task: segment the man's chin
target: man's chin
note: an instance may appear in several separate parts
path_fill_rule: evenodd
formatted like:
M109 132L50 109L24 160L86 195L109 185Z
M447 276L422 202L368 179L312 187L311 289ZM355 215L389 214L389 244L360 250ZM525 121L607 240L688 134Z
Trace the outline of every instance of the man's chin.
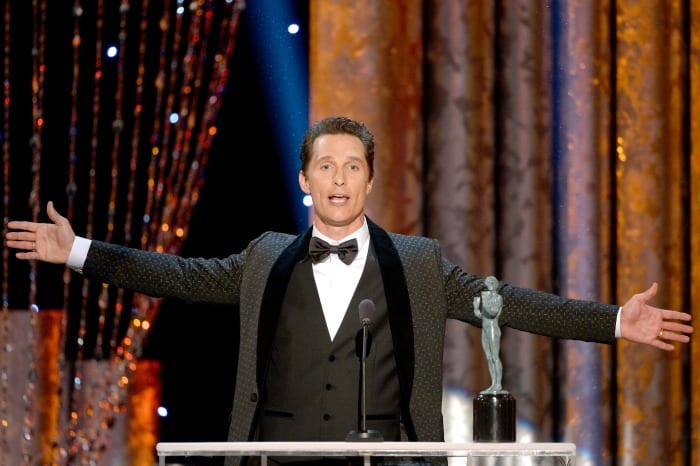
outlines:
M350 227L360 219L362 218L362 215L356 216L358 215L348 216L349 215L342 216L338 215L332 216L324 216L316 215L315 220L317 223L320 222L332 228L337 228ZM358 223L361 225L361 222Z

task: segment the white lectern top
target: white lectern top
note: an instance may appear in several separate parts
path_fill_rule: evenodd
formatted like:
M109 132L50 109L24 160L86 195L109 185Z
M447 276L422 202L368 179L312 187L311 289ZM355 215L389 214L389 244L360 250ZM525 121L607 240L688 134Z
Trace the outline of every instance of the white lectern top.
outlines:
M576 450L574 443L459 443L437 442L158 442L155 448L160 460L160 466L166 466L165 458L169 456L260 456L264 465L268 456L358 456L365 457L365 464L369 464L369 456L423 457L530 457L558 457L557 464L574 465Z

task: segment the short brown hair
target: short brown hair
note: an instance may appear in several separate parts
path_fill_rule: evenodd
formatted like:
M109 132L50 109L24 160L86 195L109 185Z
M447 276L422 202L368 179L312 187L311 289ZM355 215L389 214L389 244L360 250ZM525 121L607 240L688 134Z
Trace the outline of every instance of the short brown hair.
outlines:
M318 137L329 134L345 134L356 136L363 144L365 151L365 155L369 168L369 180L373 179L374 173L374 157L375 151L374 136L369 130L363 122L356 121L344 116L334 116L325 118L315 123L306 131L302 140L300 151L300 159L302 171L306 171L312 155L313 144Z

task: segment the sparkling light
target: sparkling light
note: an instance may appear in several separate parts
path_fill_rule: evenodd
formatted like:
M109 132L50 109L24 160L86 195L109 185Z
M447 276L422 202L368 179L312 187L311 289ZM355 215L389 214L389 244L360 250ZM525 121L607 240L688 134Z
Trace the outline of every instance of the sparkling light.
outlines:
M72 219L76 193L86 193L82 228L87 236L104 240L133 245L132 234L143 249L177 252L187 234L189 217L197 201L211 141L217 130L216 121L227 81L241 2L226 0L227 8L196 0L177 0L176 15L167 7L156 21L161 33L161 51L153 64L156 74L150 83L146 72L148 31L155 20L151 14L140 15L140 32L130 40L126 14L135 6L126 0L116 2L96 1L89 22L83 25L90 31L88 49L82 50L80 0L73 7L71 115L67 132L68 140L65 214ZM59 379L73 385L66 407L70 416L65 426L58 426L50 440L62 464L98 464L109 446L116 413L125 409L128 388L143 339L158 308L159 301L141 297L132 298L108 286L102 286L95 301L91 287L72 287L73 276L67 269L63 276L65 306L79 318L77 336L67 331L67 319L63 318L61 335L72 337L72 377L62 378L67 363L61 351L58 364ZM32 112L30 137L32 183L28 203L34 221L45 204L40 198L42 131L45 121L43 102L44 95L46 0L35 0L32 54ZM37 459L29 441L39 437L34 430L37 367L28 366L23 401L25 405L24 427L19 430L23 458L27 464ZM10 29L12 8L4 9L3 35L5 47L2 62L4 76L10 76ZM0 142L9 143L10 80L2 81L3 119ZM5 403L0 403L0 447L10 441L7 426L21 424L10 417ZM77 145L79 102L87 102L85 129L88 145ZM32 354L38 346L34 330L39 308L31 305L31 327L24 341ZM106 229L94 229L95 224L103 224L97 192L101 190L109 194ZM141 112L158 115L144 142L140 119ZM87 310L96 301L97 343L92 339ZM132 311L136 316L124 335L118 331L122 312ZM28 277L30 284L29 304L35 302L37 272L33 264ZM145 85L156 90L152 109L146 109L142 92ZM0 363L0 392L7 393L9 374L5 365ZM111 142L104 143L99 122L112 121ZM8 315L7 273L3 274L2 316ZM10 197L7 180L10 167L8 160L4 168L5 208L7 213ZM82 68L81 51L93 54L94 67ZM103 81L116 84L111 95L99 94ZM14 349L6 342L0 346L0 362ZM135 75L125 75L125 58L133 59ZM116 31L105 21L117 11L120 16ZM147 191L144 206L133 207L142 200L135 195L142 187ZM140 232L130 216L137 211L142 223ZM145 141L147 149L146 167L140 163ZM145 0L136 6L148 12L150 0ZM126 211L125 219L115 215L118 205ZM0 341L6 341L8 328L0 328ZM3 255L3 268L7 272L9 253ZM168 409L160 407L157 413L165 418ZM77 85L92 80L90 87ZM131 146L131 153L118 149ZM0 453L0 466L6 464ZM105 157L107 164L96 163Z

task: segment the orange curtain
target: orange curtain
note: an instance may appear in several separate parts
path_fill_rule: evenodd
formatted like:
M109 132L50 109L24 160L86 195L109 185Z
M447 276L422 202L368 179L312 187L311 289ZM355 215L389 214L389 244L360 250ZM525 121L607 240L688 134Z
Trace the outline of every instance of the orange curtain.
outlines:
M373 132L378 143L377 150L381 153L392 153L392 158L378 157L375 168L377 181L368 208L369 217L391 222L395 230L407 233L416 233L422 230L422 199L420 187L422 175L421 151L422 139L421 109L422 87L422 7L419 1L404 0L392 2L368 1L311 0L310 5L310 50L309 54L310 104L310 120L314 121L330 115L341 114L364 121Z
M688 95L684 85L686 77L684 65L687 49L683 35L683 24L688 12L682 10L682 2L640 1L619 1L617 5L615 70L617 75L615 115L616 195L616 256L617 296L626 297L655 280L660 282L660 295L655 300L666 307L677 309L686 307L687 278L687 245L684 239L689 213L684 206L686 161L683 145L685 104ZM618 347L618 447L620 456L638 463L663 464L683 464L686 455L683 424L686 413L682 360L684 352L680 350L667 354L623 342Z
M700 343L697 336L690 343L690 355L686 364L690 366L690 372L691 376L688 385L690 392L690 426L689 438L691 447L690 458L690 464L700 464L700 375ZM690 193L689 200L690 205L696 205L700 200L700 194L697 189L700 184L700 130L700 98L689 99L685 98L689 101L688 113L689 117L688 128L690 133L685 136L689 142L690 160L688 165ZM691 2L688 16L690 36L688 40L690 45L688 72L689 92L691 97L700 95L700 65L700 2ZM700 298L700 233L700 215L691 215L687 223L690 239L690 250L686 260L689 264L689 291L689 307L693 306L697 309Z
M369 214L389 230L426 234L440 239L445 255L475 274L494 274L505 281L580 298L620 303L658 280L661 289L653 304L691 312L698 295L698 272L691 266L700 253L698 221L691 208L700 200L692 188L700 185L699 156L692 137L698 133L697 104L690 97L698 94L698 7L686 2L638 1L556 2L500 1L492 3L447 1L399 2L311 1L311 120L339 112L366 121L377 137L377 179ZM580 461L590 464L693 464L698 461L698 367L698 346L694 341L669 353L623 342L613 346L555 341L510 330L503 339L504 383L518 401L518 437L520 441L574 441ZM456 322L448 327L445 363L446 434L452 439L472 440L464 425L469 423L470 396L485 386L485 368L476 330Z

